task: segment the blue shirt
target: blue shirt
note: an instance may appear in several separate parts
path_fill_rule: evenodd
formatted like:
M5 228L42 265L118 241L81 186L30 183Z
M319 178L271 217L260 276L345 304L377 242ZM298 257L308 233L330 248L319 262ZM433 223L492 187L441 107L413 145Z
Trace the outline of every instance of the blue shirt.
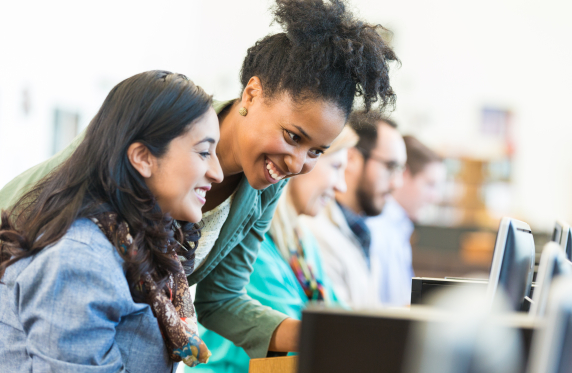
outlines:
M395 306L402 306L410 304L411 294L411 280L414 275L412 264L412 259L410 239L414 226L403 208L391 197L387 200L382 214L366 219L366 223L370 229L372 237L371 246L371 260L375 262L373 275L377 284L379 299L384 305Z
M0 286L0 372L56 372L60 373L147 372L159 373L175 371L176 365L169 358L157 321L149 305L133 301L123 269L123 261L115 249L96 225L86 218L75 222L61 240L32 257L23 259L8 267L2 280L5 284Z

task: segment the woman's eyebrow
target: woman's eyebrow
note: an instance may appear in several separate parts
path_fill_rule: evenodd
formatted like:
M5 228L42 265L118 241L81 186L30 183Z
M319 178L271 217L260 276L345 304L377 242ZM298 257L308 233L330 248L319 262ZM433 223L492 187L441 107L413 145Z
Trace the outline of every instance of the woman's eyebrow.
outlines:
M310 136L299 126L295 125L292 126L296 127L310 142L312 140ZM322 145L318 147L325 149L328 149L330 146L329 146Z
M295 125L292 125L295 127L309 140L311 141L312 140L310 136L304 131L304 129L299 126Z
M216 143L215 139L214 139L210 137L205 137L205 138L195 144L196 145L198 145L204 142L208 142L212 144L215 144Z

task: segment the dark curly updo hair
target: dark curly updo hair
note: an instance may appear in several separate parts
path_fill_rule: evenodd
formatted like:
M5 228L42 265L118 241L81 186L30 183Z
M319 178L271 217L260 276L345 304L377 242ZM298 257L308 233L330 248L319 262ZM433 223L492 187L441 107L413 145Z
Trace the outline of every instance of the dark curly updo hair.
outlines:
M251 77L256 76L260 79L266 97L271 98L277 93L287 92L295 102L318 98L333 102L349 116L355 96L362 96L366 111L370 110L372 104L379 102L380 110L395 104L395 94L390 85L388 71L388 62L399 60L393 51L382 39L380 32L386 30L380 25L371 25L357 19L347 10L343 0L331 0L329 4L321 0L277 0L277 5L274 11L276 21L284 28L285 32L266 36L249 49L241 69L241 82L244 89Z

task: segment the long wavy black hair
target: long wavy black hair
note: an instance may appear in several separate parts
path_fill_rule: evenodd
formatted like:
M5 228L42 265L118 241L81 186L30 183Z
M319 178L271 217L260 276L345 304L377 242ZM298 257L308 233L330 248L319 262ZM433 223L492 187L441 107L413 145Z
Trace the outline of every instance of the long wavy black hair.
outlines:
M102 213L112 212L128 224L134 242L127 252L117 249L125 260L126 275L133 297L137 301L146 301L148 296L137 289L143 275L149 273L161 289L165 287L169 272L175 271L177 263L172 254L176 247L173 238L181 242L198 241L200 232L196 224L183 222L181 230L172 231L173 220L167 214L163 213L143 178L131 164L126 152L132 143L139 142L145 145L154 156L161 157L167 150L170 142L192 128L193 122L205 114L212 104L212 98L183 75L164 71L148 71L126 79L113 88L86 130L85 138L67 161L60 165L22 196L10 211L2 211L0 230L0 279L8 266L21 259L32 256L61 239L76 219L95 217ZM191 266L194 261L194 251L190 251L186 254Z
M296 102L314 99L321 99L333 102L348 116L351 110L356 96L362 96L364 104L364 110L369 111L373 103L378 103L379 110L394 106L396 96L389 82L389 64L394 61L399 64L399 60L389 45L382 38L380 33L388 31L380 25L372 25L355 18L346 8L343 0L277 0L274 10L275 21L283 27L284 32L266 36L249 49L243 63L240 76L242 87L246 86L251 77L257 76L261 81L266 98L272 98L277 93L287 92Z

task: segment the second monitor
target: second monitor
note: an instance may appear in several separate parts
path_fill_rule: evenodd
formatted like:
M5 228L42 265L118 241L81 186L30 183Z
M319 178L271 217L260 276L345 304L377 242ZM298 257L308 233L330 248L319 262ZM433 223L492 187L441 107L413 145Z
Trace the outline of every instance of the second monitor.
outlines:
M487 289L487 298L490 304L497 298L500 287L510 302L510 306L514 311L518 311L522 308L523 303L530 292L534 270L535 258L535 246L531 230L528 224L518 220L505 217L501 221L497 235L495 245Z
M552 236L552 240L560 245L565 252L568 260L572 261L572 231L570 225L563 221L557 220L554 228Z

